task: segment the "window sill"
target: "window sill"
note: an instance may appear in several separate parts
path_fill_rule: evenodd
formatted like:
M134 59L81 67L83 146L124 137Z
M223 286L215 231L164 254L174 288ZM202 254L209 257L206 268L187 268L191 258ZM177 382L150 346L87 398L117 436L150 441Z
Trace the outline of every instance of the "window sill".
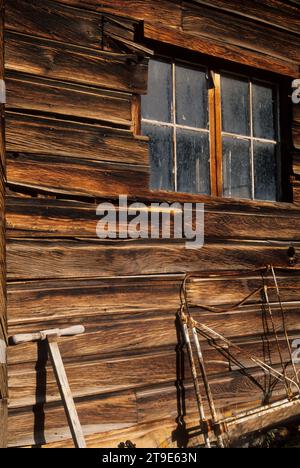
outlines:
M254 212L261 211L265 212L267 211L276 212L282 210L287 211L298 212L300 217L300 206L290 202L277 202L253 200L219 197L196 194L181 193L158 191L152 190L146 196L147 200L154 202L185 203L204 203L207 209L212 210L215 208L224 210L229 209L233 211L236 209L240 212L245 211Z

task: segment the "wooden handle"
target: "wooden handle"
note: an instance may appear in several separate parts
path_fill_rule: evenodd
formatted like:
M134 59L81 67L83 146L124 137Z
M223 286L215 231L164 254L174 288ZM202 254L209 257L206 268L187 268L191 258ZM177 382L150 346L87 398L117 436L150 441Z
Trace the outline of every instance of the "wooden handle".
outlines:
M41 334L39 333L36 333L32 334L21 334L13 336L10 341L14 345L18 345L24 343L35 341L37 341L41 339Z
M11 344L15 345L42 340L44 340L49 336L73 336L83 334L85 330L84 326L75 326L64 329L57 329L47 330L35 333L29 334L22 334L16 335L11 338Z
M59 336L73 336L85 333L85 327L81 325L77 325L79 326L75 326L64 329L60 329L59 332Z

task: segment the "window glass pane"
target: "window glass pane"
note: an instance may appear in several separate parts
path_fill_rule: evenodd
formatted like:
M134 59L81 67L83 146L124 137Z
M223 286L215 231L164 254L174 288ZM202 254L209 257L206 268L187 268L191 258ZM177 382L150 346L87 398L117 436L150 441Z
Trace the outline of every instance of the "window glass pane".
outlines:
M242 140L235 138L231 138L223 137L223 184L224 196L228 197L251 198L250 160L250 142L246 140Z
M168 127L142 123L142 133L150 138L150 153L151 175L150 187L154 190L167 190L174 191L173 172L173 156L174 152L173 147L173 129Z
M274 144L255 142L254 145L254 163L255 185L255 198L260 200L277 201L277 176L276 145Z
M274 140L277 138L275 127L276 101L276 92L273 86L269 86L258 83L254 83L253 86L253 108L254 130L254 136L257 138L261 138L265 139Z
M206 194L210 194L210 162L209 139L208 133L177 129L177 172L178 192Z
M149 68L148 89L148 94L142 97L142 117L145 119L166 122L171 122L172 116L172 97L173 93L172 88L172 68L171 64L154 60L150 60Z
M192 127L205 129L208 128L208 85L206 76L206 72L180 66L176 66L176 112L177 124Z
M223 132L232 133L246 136L250 136L251 132L250 121L250 100L249 93L250 89L248 80L246 80L224 76L222 76L221 81L222 112Z

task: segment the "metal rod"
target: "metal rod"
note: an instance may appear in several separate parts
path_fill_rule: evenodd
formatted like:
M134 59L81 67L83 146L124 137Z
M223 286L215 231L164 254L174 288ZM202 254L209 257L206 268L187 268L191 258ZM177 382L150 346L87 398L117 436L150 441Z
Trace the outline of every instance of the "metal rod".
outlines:
M191 343L187 324L182 321L182 325L183 331L184 336L188 351L190 362L193 379L196 397L200 420L202 427L206 421L205 412L199 384L198 379L197 372L193 355ZM205 446L210 449L211 445L209 436L207 432L203 431L204 432Z
M285 386L286 392L288 399L291 395L291 388L287 383L286 377L287 377L282 351L280 345L279 338L274 320L272 309L270 304L267 285L265 285L264 290L264 294L268 310L270 317L275 338L279 356L285 380L284 384Z
M222 435L217 433L216 429L218 424L218 418L216 409L212 392L210 386L207 374L203 355L197 332L194 326L192 330L193 337L198 356L198 360L205 388L210 409L216 437L219 448L225 448L225 447Z
M282 303L281 297L277 280L274 268L275 267L271 266L271 270L276 290L278 300L280 307L282 318L285 337L287 344L291 361L295 375L295 378L299 388L300 384L299 376L296 367L293 357L293 354L288 334L285 315ZM300 394L300 390L299 389L299 394Z
M246 356L253 362L263 369L268 372L275 377L280 381L284 382L285 378L283 374L278 371L265 363L259 359L252 356L245 352L237 345L224 337L210 328L197 322L193 321L195 326L200 332L207 333L224 342L230 346L236 349L242 353ZM293 384L297 389L300 393L300 386L291 379L286 376L286 380Z

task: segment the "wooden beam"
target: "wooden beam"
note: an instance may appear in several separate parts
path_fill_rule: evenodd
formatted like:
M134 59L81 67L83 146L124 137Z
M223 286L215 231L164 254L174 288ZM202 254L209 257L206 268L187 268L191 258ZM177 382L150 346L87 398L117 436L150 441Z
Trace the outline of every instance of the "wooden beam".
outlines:
M5 38L6 42L6 58L5 65L7 70L22 72L41 77L99 87L119 91L131 92L139 94L147 93L148 66L148 60L146 59L137 63L135 54L122 54L90 49L78 46L62 44L58 42L32 37L10 32L6 32Z
M194 51L211 56L260 69L269 71L291 77L297 77L299 72L299 67L296 61L285 60L281 58L272 57L269 55L258 52L248 50L238 46L224 43L224 41L195 35L158 24L146 23L144 30L145 37L152 40L159 41Z
M250 270L272 264L279 267L289 267L288 246L273 246L269 243L259 242L229 243L224 244L212 243L207 243L201 249L187 249L184 241L146 241L142 240L110 241L77 241L34 240L36 239L24 240L11 240L8 244L8 276L10 280L69 278L82 278L163 274L171 274L211 270L209 271L236 270Z
M21 73L7 72L6 76L7 92L7 110L11 109L20 111L41 112L48 114L53 114L62 116L62 118L81 118L92 122L97 121L103 122L109 125L121 126L126 128L131 126L131 113L132 97L130 94L101 90L91 86L85 86L70 84L63 82L28 76Z
M135 137L127 130L120 130L94 125L40 117L8 112L6 114L6 142L7 150L16 153L29 152L33 154L46 154L74 158L80 158L87 160L114 162L125 164L134 164L142 166L149 166L148 147L148 143L144 137Z

